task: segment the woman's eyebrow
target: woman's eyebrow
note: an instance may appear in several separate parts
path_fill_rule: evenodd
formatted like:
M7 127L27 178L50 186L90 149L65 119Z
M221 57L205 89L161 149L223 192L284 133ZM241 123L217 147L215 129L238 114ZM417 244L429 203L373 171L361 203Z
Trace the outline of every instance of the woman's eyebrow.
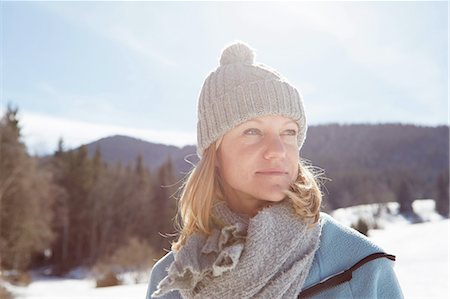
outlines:
M249 120L245 123L251 122L255 122L261 124L267 123L264 121L262 121L258 119L252 119L250 120ZM288 120L281 125L291 124L290 123L294 124L298 124L293 120Z

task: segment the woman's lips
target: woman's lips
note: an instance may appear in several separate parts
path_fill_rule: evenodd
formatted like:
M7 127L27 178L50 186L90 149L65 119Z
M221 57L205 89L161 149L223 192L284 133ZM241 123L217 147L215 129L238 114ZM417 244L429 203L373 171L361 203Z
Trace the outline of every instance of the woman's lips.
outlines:
M268 169L266 170L261 170L256 172L256 174L262 175L277 176L283 176L288 174L288 172L284 170L280 169Z

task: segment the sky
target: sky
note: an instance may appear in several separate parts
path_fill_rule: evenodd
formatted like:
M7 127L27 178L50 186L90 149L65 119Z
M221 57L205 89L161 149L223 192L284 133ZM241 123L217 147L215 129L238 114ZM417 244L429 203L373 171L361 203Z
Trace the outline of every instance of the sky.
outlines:
M208 74L218 67L221 50L234 41L243 41L256 50L256 61L270 66L287 78L302 94L309 125L336 123L344 124L363 123L399 123L433 126L449 124L448 91L448 5L446 1L426 2L391 1L347 2L64 2L17 2L1 1L1 108L2 115L9 103L18 107L23 139L31 154L41 155L54 152L59 138L63 138L66 147L71 148L116 134L127 135L152 142L182 146L196 143L197 101L203 83Z

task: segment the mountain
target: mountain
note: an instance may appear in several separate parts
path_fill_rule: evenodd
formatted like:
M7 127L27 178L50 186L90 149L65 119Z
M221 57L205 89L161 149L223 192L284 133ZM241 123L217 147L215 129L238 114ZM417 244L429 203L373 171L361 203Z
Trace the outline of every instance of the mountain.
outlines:
M93 156L98 147L102 155L102 159L109 164L134 165L137 157L141 155L145 163L152 173L169 158L171 159L178 175L186 173L191 169L191 165L185 161L185 158L194 163L198 161L195 151L196 151L196 146L185 146L182 148L170 145L158 144L131 137L119 135L104 138L86 145L89 155Z
M306 141L300 153L301 158L311 161L312 164L325 170L325 176L332 181L325 181L324 195L328 198L328 204L331 209L357 204L390 201L396 201L395 197L401 182L406 181L414 198L424 198L436 196L436 182L439 176L448 173L449 159L449 126L429 127L399 124L356 124L348 125L330 124L309 127ZM194 146L186 146L182 148L161 144L156 144L126 136L112 136L87 144L88 151L92 156L98 146L104 160L109 163L121 162L123 166L132 164L140 153L151 171L155 171L167 158L171 158L178 175L183 175L193 167L185 161L185 156L194 164L198 162Z

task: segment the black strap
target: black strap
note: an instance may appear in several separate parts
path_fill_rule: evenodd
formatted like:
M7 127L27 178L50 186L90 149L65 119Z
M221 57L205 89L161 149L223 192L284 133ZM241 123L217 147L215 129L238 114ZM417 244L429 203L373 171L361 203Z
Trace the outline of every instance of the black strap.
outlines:
M348 269L334 275L326 278L320 282L306 289L302 290L298 297L299 298L306 298L325 290L336 286L348 281L352 280L352 273L363 265L375 259L381 258L385 257L393 261L397 258L393 255L387 254L382 252L378 252L365 257Z

